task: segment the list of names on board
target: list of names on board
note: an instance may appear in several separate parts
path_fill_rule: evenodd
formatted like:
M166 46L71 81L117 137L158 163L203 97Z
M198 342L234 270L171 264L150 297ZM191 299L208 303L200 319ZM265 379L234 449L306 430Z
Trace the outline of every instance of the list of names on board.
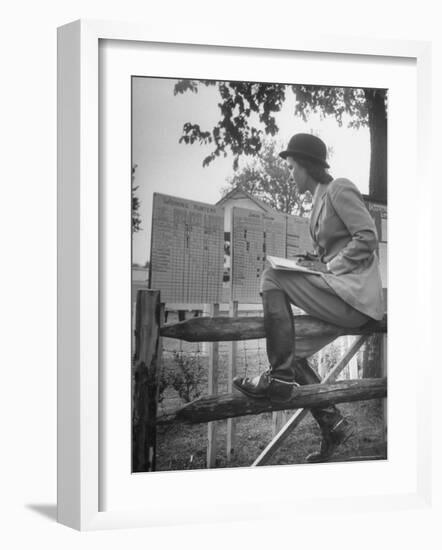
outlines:
M387 205L366 200L366 204L368 209L375 222L378 235L379 243L378 251L382 283L383 288L387 288L388 284L388 257L387 246L388 238L387 225L388 227L387 218Z
M232 293L232 299L241 303L260 303L259 291L260 279L266 265L266 254L285 257L286 251L286 218L285 214L262 212L235 207L232 211L232 240L231 244L232 258L232 271L231 275Z
M161 290L161 301L172 303L217 303L221 300L222 288L224 241L224 209L212 205L155 193L153 200L151 251L151 288Z
M286 249L286 257L290 259L294 258L297 254L301 254L307 252L313 252L313 243L310 235L309 226L309 219L297 216L287 215L287 227L286 232L287 236Z

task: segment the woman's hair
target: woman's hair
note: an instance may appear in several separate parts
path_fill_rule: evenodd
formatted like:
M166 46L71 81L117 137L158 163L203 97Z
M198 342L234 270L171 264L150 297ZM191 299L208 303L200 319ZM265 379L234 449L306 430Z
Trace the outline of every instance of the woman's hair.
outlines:
M334 179L328 172L326 168L314 161L306 158L301 158L297 156L293 157L296 162L303 167L304 167L310 177L315 181L322 184L326 184L330 182Z

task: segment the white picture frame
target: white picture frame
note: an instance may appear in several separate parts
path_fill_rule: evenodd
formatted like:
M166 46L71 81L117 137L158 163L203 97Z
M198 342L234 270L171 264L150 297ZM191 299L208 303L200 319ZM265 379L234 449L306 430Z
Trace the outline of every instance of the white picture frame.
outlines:
M266 515L264 494L261 501L253 502L234 496L238 502L230 511L220 506L216 511L205 502L186 504L189 512L178 519L178 508L168 515L161 506L125 507L125 503L103 512L100 501L100 485L102 478L100 467L100 345L100 232L99 115L99 45L101 40L125 41L129 45L136 42L227 47L243 51L247 48L277 51L293 51L354 56L377 56L381 58L409 58L415 61L417 70L417 162L421 181L429 181L428 166L430 107L430 44L426 42L376 40L351 37L282 37L270 44L258 33L254 39L231 36L223 30L223 35L206 37L203 32L189 39L185 31L168 36L136 24L94 21L76 21L60 28L58 34L58 285L58 522L80 530L132 527L237 519L258 519ZM430 406L423 384L428 383L430 363L421 364L422 374L414 386L417 401L415 422L416 438L415 482L412 490L339 497L339 507L351 509L357 501L360 511L428 506L431 496L430 437L429 426ZM419 249L419 269L415 273L420 293L418 299L424 311L430 312L430 217L425 205L431 204L431 185L422 187L422 203L416 211L419 236L429 244ZM284 508L299 509L306 513L329 506L333 496L298 499L284 494ZM422 347L429 343L430 316L421 315ZM275 474L270 468L261 475L269 482ZM243 473L229 471L236 481ZM272 502L279 497L276 493L268 494Z

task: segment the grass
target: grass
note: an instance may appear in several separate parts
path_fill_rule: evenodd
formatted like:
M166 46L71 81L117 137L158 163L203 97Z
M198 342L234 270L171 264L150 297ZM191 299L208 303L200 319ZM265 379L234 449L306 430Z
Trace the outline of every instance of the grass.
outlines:
M177 425L166 428L161 426L157 434L157 471L177 470L189 470L206 468L206 456L207 424ZM272 438L272 414L267 413L260 415L239 418L236 422L236 447L233 457L229 464L226 454L226 421L217 421L217 444L216 467L246 467L251 465ZM363 402L341 405L340 410L354 421L357 427L356 434L340 448L338 458L344 461L357 457L377 455L386 458L386 447L382 437L382 403L377 400ZM320 443L320 430L310 414L288 437L282 446L271 459L269 464L300 464L305 462L306 455L317 449Z

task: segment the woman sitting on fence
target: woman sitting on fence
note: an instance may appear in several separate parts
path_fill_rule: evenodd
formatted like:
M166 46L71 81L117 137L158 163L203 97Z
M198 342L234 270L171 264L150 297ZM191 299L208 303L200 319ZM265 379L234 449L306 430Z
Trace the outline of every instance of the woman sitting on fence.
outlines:
M319 273L313 274L268 268L264 271L261 281L261 287L268 358L270 365L269 370L253 378L235 377L234 386L249 397L259 399L265 398L280 402L290 399L294 385L319 383L320 379L304 357L313 354L331 340L323 341L309 350L295 350L295 338L291 303L313 316L341 327L359 327L374 319L381 320L384 313L382 287L378 260L376 252L378 241L375 225L356 186L350 180L342 178L333 179L327 171L326 146L322 140L310 134L297 134L291 138L287 149L279 154L286 160L295 183L300 194L310 191L313 201L310 219L310 233L314 243L316 255L309 258L308 267ZM311 412L319 424L323 436L320 451L306 457L308 461L320 461L329 457L353 432L352 424L341 415L337 407L331 406L324 408L312 408Z

